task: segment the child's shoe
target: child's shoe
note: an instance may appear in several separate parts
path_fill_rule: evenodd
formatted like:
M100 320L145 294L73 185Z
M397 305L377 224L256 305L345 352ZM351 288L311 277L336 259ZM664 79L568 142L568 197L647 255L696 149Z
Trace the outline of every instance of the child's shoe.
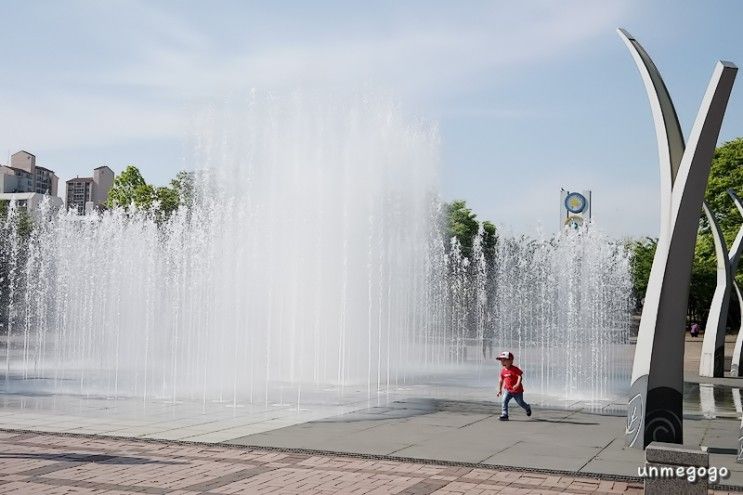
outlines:
M526 414L526 415L530 417L532 414L532 410L530 405L527 405Z
M507 421L509 420L509 416L507 415L501 415L499 418L500 421Z

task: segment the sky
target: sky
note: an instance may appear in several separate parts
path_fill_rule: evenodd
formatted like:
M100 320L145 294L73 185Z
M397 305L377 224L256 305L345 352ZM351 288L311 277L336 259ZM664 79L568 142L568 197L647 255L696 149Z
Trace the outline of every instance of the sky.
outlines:
M0 163L7 163L7 155L23 148L37 155L37 163L55 170L62 181L106 164L116 172L135 163L149 182L163 185L188 163L192 114L198 106L244 89L363 88L371 86L391 93L413 117L437 124L441 140L440 191L444 200L465 199L481 219L488 219L514 232L556 231L558 224L560 188L593 191L593 217L600 229L618 237L658 236L659 180L655 135L646 93L629 53L615 30L623 26L639 40L654 59L675 102L683 130L688 135L717 60L728 60L743 66L743 2L735 0L539 1L442 2L434 1L327 2L175 1L0 1L3 34L0 40ZM738 81L730 100L719 142L743 136L743 81Z

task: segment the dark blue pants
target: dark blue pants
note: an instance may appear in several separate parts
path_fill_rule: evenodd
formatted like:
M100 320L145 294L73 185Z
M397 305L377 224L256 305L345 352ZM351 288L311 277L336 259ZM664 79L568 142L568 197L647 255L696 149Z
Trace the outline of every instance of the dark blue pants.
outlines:
M530 407L523 399L523 393L514 393L505 391L502 404L502 415L508 416L508 406L511 399L515 400L517 404L525 410L528 411Z

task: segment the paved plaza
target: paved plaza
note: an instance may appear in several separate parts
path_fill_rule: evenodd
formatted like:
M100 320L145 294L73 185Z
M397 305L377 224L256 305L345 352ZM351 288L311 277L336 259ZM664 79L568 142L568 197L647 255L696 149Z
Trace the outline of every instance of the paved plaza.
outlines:
M126 493L132 487L146 488L145 493L169 493L171 489L179 493L323 493L557 493L613 493L640 489L637 468L644 460L642 451L623 448L623 416L567 410L535 409L532 419L515 410L510 422L499 422L497 404L427 399L409 399L285 426L272 423L272 429L240 436L241 428L226 428L220 441L172 442L154 437L168 437L167 432L181 429L182 421L159 418L159 435L149 434L154 426L108 425L112 432L93 434L77 429L80 419L56 418L56 427L49 422L55 415L11 413L9 407L3 408L0 423L5 430L0 437L4 444L0 455L1 493L20 493L18 483L30 483L38 493L101 493ZM743 485L743 465L735 464L737 418L686 417L685 422L686 443L709 446L711 466L730 468L732 476L723 481L723 489ZM203 428L219 429L227 420L203 416ZM12 421L41 421L31 431ZM366 459L337 458L345 453ZM59 436L41 432L55 429ZM70 487L89 491L63 491ZM585 481L581 476L600 481ZM64 420L69 421L63 434Z
M513 411L509 422L498 421L499 412L495 405L424 400L416 401L411 400L290 427L231 440L233 444L362 453L386 456L390 458L422 459L469 463L492 466L555 470L561 472L636 477L645 457L642 450L625 448L623 435L626 417L564 410L535 409L534 415L529 419L520 411ZM738 418L688 417L684 421L686 445L704 445L710 451L710 466L727 467L732 474L725 484L743 486L743 465L736 463Z
M642 483L571 476L512 471L499 469L450 466L438 464L405 462L255 449L242 449L210 445L166 443L148 441L12 432L0 432L0 493L47 494L125 494L129 493L178 494L349 494L453 495L458 494L549 494L556 493L601 494L642 493Z
M620 402L593 404L577 401L555 407L535 406L530 419L514 404L510 422L499 422L500 404L482 398L493 391L490 382L467 388L458 379L447 386L407 387L369 399L363 390L329 391L325 396L305 394L300 405L286 401L255 403L149 400L44 393L41 388L18 389L24 382L6 381L0 388L0 442L0 493L338 493L624 493L639 493L642 484L637 471L644 461L643 451L624 448L625 404ZM738 378L700 379L688 365L684 399L684 444L704 446L710 454L710 466L729 468L731 475L713 487L718 490L743 490L743 464L736 463L737 433L743 408ZM527 399L539 403L537 395L527 393Z

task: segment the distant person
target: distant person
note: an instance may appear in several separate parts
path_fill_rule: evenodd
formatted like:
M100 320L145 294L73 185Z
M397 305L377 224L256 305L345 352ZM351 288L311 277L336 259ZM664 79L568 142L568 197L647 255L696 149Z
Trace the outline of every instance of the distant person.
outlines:
M489 358L492 359L493 353L493 337L487 337L483 336L482 343L482 349L483 359ZM488 356L485 356L487 352Z
M693 322L690 328L690 333L692 337L697 337L699 333L700 329L700 327L697 322Z
M499 419L506 422L509 418L508 406L511 399L514 399L518 405L522 407L526 412L527 416L531 416L532 412L530 405L523 401L523 395L524 389L522 383L522 370L513 365L514 356L511 352L503 351L495 358L500 361L502 366L499 382L497 396L500 397L505 387L505 393L502 404L502 413Z

